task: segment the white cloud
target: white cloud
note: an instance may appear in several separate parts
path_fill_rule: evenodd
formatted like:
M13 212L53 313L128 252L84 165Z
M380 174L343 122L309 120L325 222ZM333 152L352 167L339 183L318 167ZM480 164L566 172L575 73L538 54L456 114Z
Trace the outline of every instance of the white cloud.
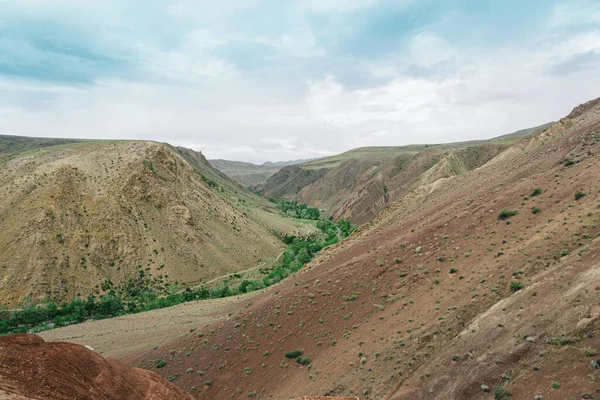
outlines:
M412 31L399 51L372 58L332 55L324 46L301 11L333 14L343 26L342 8L349 13L373 6L369 0L350 4L342 1L309 3L301 7L277 4L286 23L275 21L261 30L256 21L247 21L260 6L260 1L205 3L183 1L158 10L140 8L143 17L135 20L123 2L107 11L101 2L90 2L85 10L75 1L62 1L53 13L59 21L98 15L92 31L106 33L110 39L93 37L91 41L109 55L112 41L120 52L127 49L126 71L92 77L94 85L3 76L0 62L0 129L5 133L60 137L154 139L201 150L210 158L224 158L258 162L317 157L366 145L395 145L465 140L502 134L562 117L575 105L600 95L599 61L593 55L600 50L600 28L592 26L598 19L598 10L588 8L583 14L575 7L562 4L551 10L540 31L531 32L518 41L489 46L465 45L423 25ZM262 67L245 68L242 61L219 55L215 50L230 43L263 45L272 50ZM346 85L344 73L350 70L365 74L362 84ZM28 1L26 6L49 12L49 3Z

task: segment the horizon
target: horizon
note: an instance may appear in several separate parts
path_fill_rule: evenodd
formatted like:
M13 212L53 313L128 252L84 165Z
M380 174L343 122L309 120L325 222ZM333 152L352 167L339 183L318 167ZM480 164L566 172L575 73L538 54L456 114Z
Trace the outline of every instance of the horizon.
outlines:
M593 0L480 1L467 0L450 3L437 0L369 0L291 3L258 0L250 2L146 2L25 0L17 3L0 0L0 134L58 138L152 140L201 151L207 158L259 163L328 157L357 147L432 144L488 139L560 119L578 105L600 96L600 10Z

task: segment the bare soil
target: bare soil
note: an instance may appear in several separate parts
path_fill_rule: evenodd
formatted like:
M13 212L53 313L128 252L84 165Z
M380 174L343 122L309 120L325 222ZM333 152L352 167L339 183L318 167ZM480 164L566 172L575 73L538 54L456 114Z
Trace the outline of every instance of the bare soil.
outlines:
M16 400L29 399L52 400L103 400L177 400L190 399L189 395L153 372L130 367L119 361L104 359L96 353L82 346L70 343L45 343L39 336L27 334L0 337L0 399L11 399Z

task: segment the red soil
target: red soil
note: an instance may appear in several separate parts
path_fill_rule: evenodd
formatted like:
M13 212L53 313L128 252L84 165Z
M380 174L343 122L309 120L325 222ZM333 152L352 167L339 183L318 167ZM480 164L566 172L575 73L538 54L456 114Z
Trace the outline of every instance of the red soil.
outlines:
M539 391L546 399L562 399L596 392L600 377L583 348L596 346L595 339L584 339L586 331L600 332L600 311L596 294L600 284L600 141L600 100L578 107L572 114L543 133L519 143L484 166L469 173L417 189L379 215L376 220L339 245L327 250L300 274L252 299L228 319L202 326L195 332L128 360L134 364L154 369L155 360L164 359L168 365L155 371L166 377L178 375L174 383L201 399L258 398L290 399L301 395L348 395L368 399L450 399L491 398L480 387L502 385L517 398L531 398ZM308 366L285 357L285 352L301 350ZM520 211L508 224L497 216L504 209ZM571 336L582 340L564 346L553 344L552 339ZM529 197L534 188L543 188L542 195ZM509 284L521 284L523 289L513 293ZM575 201L574 193L581 191L586 195ZM558 390L551 387L552 381L561 382Z
M77 344L55 342L47 343L37 335L27 334L0 337L0 399L89 400L95 399L128 400L140 399L162 400L190 399L189 395L152 372L130 367L120 361L105 359L93 351Z

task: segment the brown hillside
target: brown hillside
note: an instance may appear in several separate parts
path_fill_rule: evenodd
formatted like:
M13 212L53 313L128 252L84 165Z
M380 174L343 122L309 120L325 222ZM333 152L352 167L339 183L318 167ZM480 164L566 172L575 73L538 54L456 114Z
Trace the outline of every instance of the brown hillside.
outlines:
M326 250L300 274L248 301L238 312L224 319L197 327L196 332L129 359L133 364L156 370L164 377L178 375L174 383L201 399L249 398L289 399L303 395L324 396L344 395L370 399L489 399L494 395L483 390L500 385L519 399L542 395L544 399L595 398L600 374L591 362L600 347L600 311L598 304L600 237L600 99L581 106L546 131L518 143L483 166L466 173L432 181L425 180L342 243ZM293 349L303 351L301 363L284 356ZM503 209L519 211L504 221L498 216ZM158 370L154 368L156 359L164 359L168 365ZM530 196L535 188L543 189L540 195Z
M328 170L324 168L318 169L305 169L295 165L284 167L272 176L265 182L257 187L266 197L277 198L290 198L297 194L302 188L312 183L317 181L327 174Z
M371 221L377 213L423 183L464 173L481 166L507 148L521 139L532 134L541 132L549 127L550 123L485 140L426 145L412 145L396 147L367 147L355 149L338 155L300 163L292 169L284 169L274 174L257 188L267 197L281 197L292 200L296 200L318 208L337 219L344 218L360 224Z
M283 246L273 232L291 232L296 229L289 221L277 216L269 202L249 193L210 166L201 153L153 142L115 141L101 141L46 147L38 150L0 155L0 304L14 305L27 296L36 299L46 297L56 300L68 299L78 294L84 296L103 293L102 283L109 281L117 286L129 280L149 275L163 282L196 283L229 273L254 267L260 262L276 257Z
M430 148L415 155L403 154L387 162L349 160L329 172L321 179L310 185L304 187L294 199L323 209L337 219L344 218L360 224L370 221L379 212L392 203L401 199L410 191L420 186L444 178L465 173L482 165L509 147L504 144L493 144L485 143L457 149L445 150Z
M10 400L38 399L43 400L98 400L102 399L121 400L177 400L190 399L189 395L153 372L130 367L120 361L105 359L86 347L70 343L46 343L39 336L28 334L26 335L12 335L0 338L0 398Z

